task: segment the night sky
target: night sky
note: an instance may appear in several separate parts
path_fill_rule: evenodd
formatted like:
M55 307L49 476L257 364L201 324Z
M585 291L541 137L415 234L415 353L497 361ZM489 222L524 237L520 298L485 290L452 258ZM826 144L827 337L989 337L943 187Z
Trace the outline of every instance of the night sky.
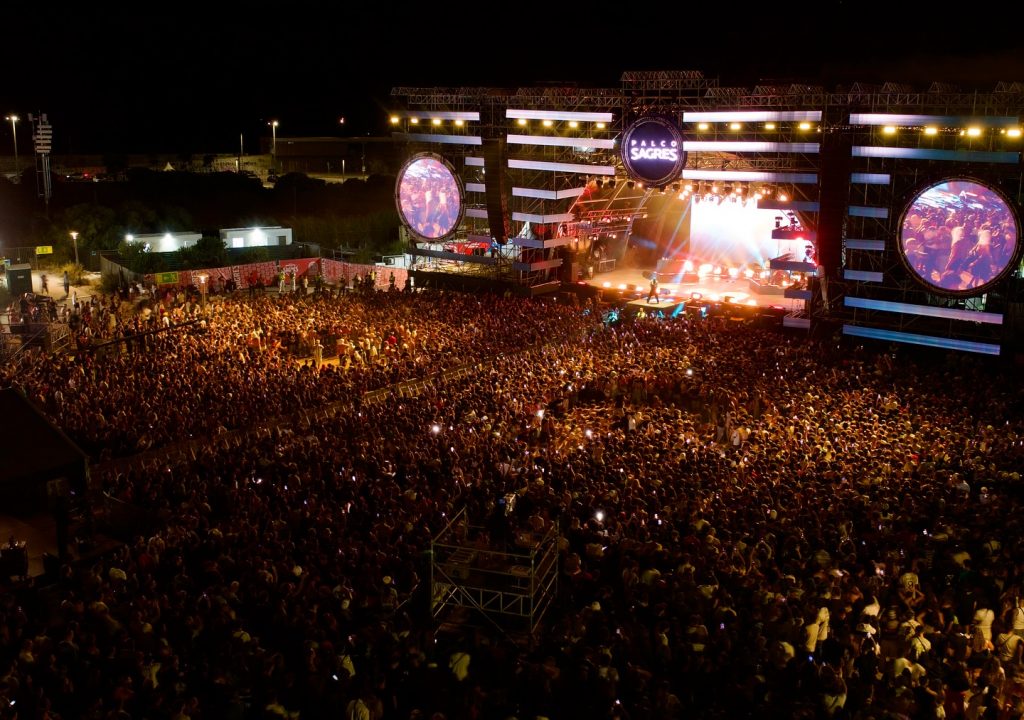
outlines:
M623 70L698 70L724 84L753 85L760 81L806 81L831 88L854 81L950 82L986 89L999 80L1024 80L1024 43L1014 19L987 5L985 10L961 7L952 15L939 5L918 4L894 11L895 2L864 1L725 3L625 3L612 15L601 10L605 3L461 2L394 3L288 2L238 4L206 3L78 3L69 8L19 1L3 9L1 113L47 112L54 129L54 153L236 152L240 133L254 152L260 135L270 138L269 119L279 119L278 136L384 134L392 86L510 86L543 83L616 86ZM0 143L10 144L10 124L0 130ZM25 125L19 126L19 145L28 150Z

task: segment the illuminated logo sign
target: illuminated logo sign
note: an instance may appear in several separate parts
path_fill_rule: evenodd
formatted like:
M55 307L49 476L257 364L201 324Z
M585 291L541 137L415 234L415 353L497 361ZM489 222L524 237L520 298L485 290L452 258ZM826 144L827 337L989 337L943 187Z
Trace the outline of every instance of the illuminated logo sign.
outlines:
M678 179L685 161L682 133L671 121L658 117L644 117L635 122L625 131L621 144L621 153L624 166L631 177L652 186L662 186Z

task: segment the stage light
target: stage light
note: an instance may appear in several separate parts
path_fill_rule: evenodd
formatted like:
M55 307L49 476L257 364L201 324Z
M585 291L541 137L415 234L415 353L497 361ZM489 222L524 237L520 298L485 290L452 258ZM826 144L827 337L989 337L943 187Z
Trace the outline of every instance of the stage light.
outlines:
M924 128L924 134L932 136L937 134L938 132L937 128L933 126L929 126Z
M772 122L767 122L763 127L767 130L775 130L776 128L776 124Z
M982 131L980 127L968 127L967 130L967 135L971 137L977 137L981 135Z
M698 124L698 130L702 131L706 131L709 127L708 123L703 122Z
M892 135L896 133L896 127L892 126L887 126L883 127L883 133L887 135Z
M400 118L397 116L391 116L390 119L390 123L394 125L396 125L400 122Z
M578 122L574 120L569 122L569 127L573 129L579 128L578 127Z
M526 126L528 122L526 118L519 118L516 123L520 126Z
M686 200L688 196L686 192L684 191L678 193L677 198L680 200Z
M602 287L605 288L609 288L611 287L611 283L609 281L605 281L602 283Z
M728 275L733 279L737 279L739 275L739 269L731 266L728 270Z
M693 272L694 266L693 262L690 260L685 260L683 266L684 272Z
M455 119L454 123L456 127L463 127L464 125L464 120L460 119Z
M1021 137L1022 132L1020 128L1011 128L1006 131L1007 137L1017 138Z
M688 192L692 192L693 190L693 186L692 184L688 184L685 186L685 190Z
M410 123L414 125L419 124L419 118L413 117L411 118L410 119Z
M811 124L808 122L801 122L798 126L800 130L807 130L811 129Z
M636 186L638 189L642 189L644 188L644 184L642 182L638 181L636 182Z
M734 131L738 131L738 130L742 129L742 124L738 122L732 122L734 123L730 123L730 129Z
M709 263L703 263L698 267L697 271L698 277L704 277L710 274L713 269L713 265Z
M707 297L713 302L719 302L721 298L720 297L717 293L712 293Z
M782 193L781 192L778 196L778 200L781 202L787 202L789 198L786 194Z
M606 127L606 123L604 122L598 122L596 125L597 129L605 129Z
M549 128L553 126L553 121L549 119L546 119L542 121L542 125Z
M754 194L754 198L755 200L759 200L763 197L760 191L759 191Z
M626 284L622 283L624 284L619 284L618 289L621 290L626 290L627 288Z
M735 187L733 191L734 194L738 195L742 194L743 190L741 187Z
M714 268L714 272L713 274L717 276L721 276L723 274L723 270L722 266L715 266Z
M691 292L690 297L691 300L696 301L700 300L703 296L701 292Z
M753 278L755 272L751 269L747 268L748 269L744 270L744 274L745 278L749 279Z
M440 126L442 122L440 118L433 118L431 122L432 122L432 125L436 126Z
M714 194L718 194L720 190L718 186L717 185L713 185L710 191Z
M751 298L746 301L746 305L751 306L757 306L757 302L755 298Z

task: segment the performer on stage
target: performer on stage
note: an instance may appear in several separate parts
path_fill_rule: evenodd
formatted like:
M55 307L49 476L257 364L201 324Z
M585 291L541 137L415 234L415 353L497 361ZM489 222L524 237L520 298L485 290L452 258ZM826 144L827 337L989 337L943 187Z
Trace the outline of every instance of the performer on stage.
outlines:
M658 296L657 291L658 285L657 274L652 272L651 276L650 287L649 293L647 298L647 302L651 302L658 303Z

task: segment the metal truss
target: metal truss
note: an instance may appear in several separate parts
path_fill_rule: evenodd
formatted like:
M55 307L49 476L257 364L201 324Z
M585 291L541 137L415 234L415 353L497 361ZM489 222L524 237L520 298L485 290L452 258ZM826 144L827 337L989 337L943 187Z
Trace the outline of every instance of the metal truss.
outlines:
M502 521L508 521L509 538L494 538L485 526L471 524L465 509L460 510L431 543L431 612L436 622L441 623L456 610L469 610L498 629L511 635L523 633L533 638L556 596L558 580L558 530L557 523L540 532L513 527L513 498Z
M518 132L504 113L509 108L538 109L611 113L615 120L605 137L615 138L632 118L648 113L678 117L686 111L821 110L823 115L816 132L820 141L829 133L851 134L853 145L882 145L878 127L852 127L849 114L866 112L974 117L1024 117L1024 82L999 82L991 89L968 90L938 81L925 88L898 83L855 83L833 89L804 83L760 84L749 87L727 87L695 70L671 71L628 71L621 74L619 88L588 88L571 85L504 88L477 87L447 88L395 87L390 94L395 102L415 110L471 110L480 112L480 120L465 129L490 140ZM628 231L645 210L650 193L627 193L626 175L616 150L600 150L584 153L573 147L517 145L514 150L515 157L569 165L614 166L616 185L600 188L595 181L609 178L582 173L508 169L508 185L558 192L585 185L589 190L579 198L555 200L520 196L508 197L508 212L539 216L572 212L574 218L563 230L581 236ZM1023 180L1018 166L958 165L885 158L856 158L853 171L891 176L891 182L881 185L850 183L847 205L889 209L887 218L845 216L842 237L884 241L895 236L902 206L924 173L950 172L1001 178L1003 192L1021 203ZM865 296L884 295L902 302L922 302L922 289L907 278L896 250L890 242L884 251L842 248L842 268L882 274L882 283L834 281L830 285L830 306L844 313L835 298L848 291ZM687 162L687 169L823 172L822 154L693 152ZM970 144L950 132L919 147L993 150L1001 140L994 133ZM482 167L466 167L465 156L481 152L479 147L441 146L468 182L483 183ZM744 129L744 139L769 142L788 139L780 133L751 125ZM818 201L819 185L797 185L786 189L792 199ZM726 140L732 136L718 127L697 139ZM487 233L487 220L467 222L468 232ZM914 326L935 321L922 318L901 320ZM815 227L816 219L800 216L805 227ZM485 207L481 193L475 207ZM787 138L800 139L794 131Z

